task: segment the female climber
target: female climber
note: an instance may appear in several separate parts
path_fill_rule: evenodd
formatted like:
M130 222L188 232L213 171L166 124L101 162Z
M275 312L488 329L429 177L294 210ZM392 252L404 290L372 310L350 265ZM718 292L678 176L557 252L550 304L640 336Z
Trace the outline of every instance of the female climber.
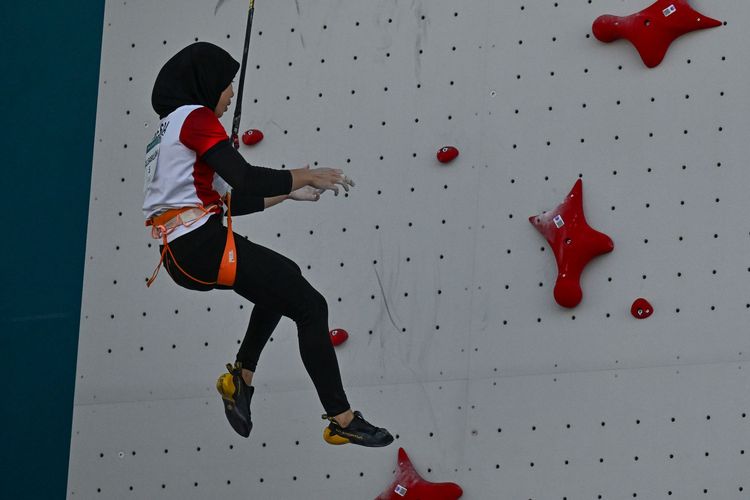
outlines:
M324 440L332 445L350 443L372 447L386 446L394 440L390 433L367 422L359 411L352 412L343 387L335 352L330 340L326 300L302 275L299 267L290 259L233 233L230 217L258 212L289 199L316 201L325 189L339 193L339 186L348 191L354 184L341 170L328 168L277 170L250 165L233 147L218 118L228 109L233 93L232 81L240 65L222 48L205 41L187 46L171 58L158 73L152 93L152 106L161 119L159 129L147 147L144 214L155 238L160 239L161 261L148 284L155 278L162 262L174 282L187 289L199 291L232 290L254 304L245 336L233 364L227 364L227 372L216 381L226 415L234 431L247 438L252 428L250 404L254 391L252 381L260 353L283 315L296 322L301 358L326 412L322 417L330 422L324 429ZM222 222L226 214L227 226Z

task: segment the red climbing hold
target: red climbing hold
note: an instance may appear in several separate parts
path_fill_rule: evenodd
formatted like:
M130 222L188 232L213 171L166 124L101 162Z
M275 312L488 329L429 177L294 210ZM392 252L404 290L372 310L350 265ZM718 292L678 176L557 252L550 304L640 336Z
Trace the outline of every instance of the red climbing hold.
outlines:
M454 500L460 498L463 493L462 487L454 483L434 483L426 481L417 473L408 456L403 448L399 448L398 455L398 468L394 482L382 493L374 500L398 500L403 498L411 500Z
M334 329L329 332L330 339L333 345L337 346L343 343L347 340L349 336L347 331L343 329Z
M582 298L582 291L580 285L580 276L585 266L595 257L612 251L614 247L612 240L606 235L591 228L587 223L583 211L582 182L579 178L567 197L555 210L530 217L529 221L547 240L554 252L557 261L558 275L554 291L555 300L563 307L572 308L579 304Z
M454 160L459 154L458 149L452 146L445 146L440 149L437 153L437 159L442 163L448 163Z
M703 15L691 8L687 0L657 0L654 4L643 10L625 17L606 15L598 17L593 24L593 32L596 38L603 42L611 42L620 38L624 38L631 42L637 49L645 65L650 68L657 66L663 59L671 43L677 38L691 31L721 26L721 22Z
M639 298L634 301L631 307L631 314L638 319L644 319L649 317L653 312L653 308L647 300L643 298Z
M264 136L260 130L256 129L250 129L243 133L242 138L243 143L250 146L254 145L263 140Z

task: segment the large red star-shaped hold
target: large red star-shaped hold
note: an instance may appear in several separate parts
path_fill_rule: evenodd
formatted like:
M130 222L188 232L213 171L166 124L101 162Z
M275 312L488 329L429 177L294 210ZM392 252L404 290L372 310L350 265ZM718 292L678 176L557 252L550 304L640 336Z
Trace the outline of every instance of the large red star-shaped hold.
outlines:
M554 291L554 299L563 307L572 308L579 304L582 298L582 291L580 285L580 277L584 268L594 257L610 252L615 248L610 237L591 228L587 223L583 212L582 181L579 179L563 202L553 211L530 217L529 221L547 240L553 250L557 261L558 275Z
M417 473L408 456L403 448L399 448L398 455L398 468L395 481L385 491L378 496L375 500L399 500L403 499L414 500L454 500L460 498L464 492L460 486L454 483L434 483L426 481Z
M671 43L677 38L691 31L721 26L721 22L703 15L690 7L687 0L657 0L654 4L643 10L625 17L610 15L602 15L593 22L593 32L596 38L603 42L611 42L620 38L624 38L631 42L637 49L645 65L650 68L657 66L663 59Z

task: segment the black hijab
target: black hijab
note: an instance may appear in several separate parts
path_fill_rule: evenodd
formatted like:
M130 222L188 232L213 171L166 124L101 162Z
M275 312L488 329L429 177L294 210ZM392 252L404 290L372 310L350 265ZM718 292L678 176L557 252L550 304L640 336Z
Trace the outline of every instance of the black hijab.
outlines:
M176 54L162 67L155 81L151 99L153 108L162 119L179 107L186 105L203 105L213 110L217 104L222 93L232 81L240 66L224 49L207 42L197 42L186 47Z

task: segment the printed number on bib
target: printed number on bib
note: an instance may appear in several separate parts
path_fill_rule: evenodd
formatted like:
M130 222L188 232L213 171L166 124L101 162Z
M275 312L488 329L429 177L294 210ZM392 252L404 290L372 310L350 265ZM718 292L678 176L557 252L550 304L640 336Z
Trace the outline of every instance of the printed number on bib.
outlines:
M154 135L153 139L148 144L146 149L145 170L145 176L144 191L152 181L154 177L160 149L161 140L170 122L165 122L160 125L159 130Z

